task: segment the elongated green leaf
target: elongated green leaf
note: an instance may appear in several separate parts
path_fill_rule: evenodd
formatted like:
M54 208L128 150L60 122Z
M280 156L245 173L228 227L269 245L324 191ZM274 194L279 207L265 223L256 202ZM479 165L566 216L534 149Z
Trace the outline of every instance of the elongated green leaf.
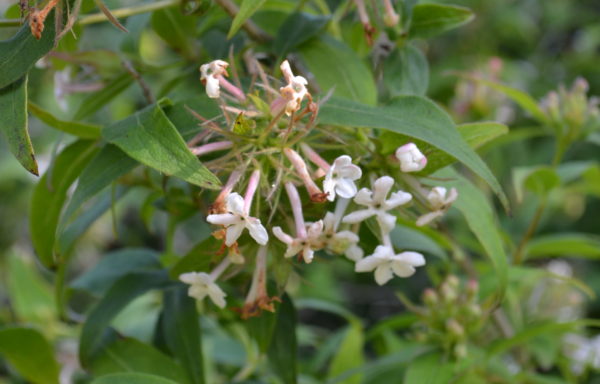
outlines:
M508 280L508 264L507 257L504 250L501 236L494 215L491 205L481 190L474 185L467 179L451 169L448 168L435 174L436 177L446 178L453 181L435 182L435 186L440 185L448 188L455 187L459 192L459 197L453 204L462 214L465 218L470 229L481 244L485 252L490 259L495 269L498 286L497 290L498 294L497 300L500 301L504 295Z
M0 330L0 352L21 375L33 383L38 384L58 384L59 367L54 357L53 349L43 335L34 329L13 327L15 328L5 328Z
M172 380L177 383L185 384L189 382L186 378L181 367L171 358L150 345L144 343L132 338L126 338L117 340L109 345L105 346L99 353L98 357L92 361L90 369L96 376L108 375L112 373L127 372L131 372L149 374Z
M155 32L172 47L176 50L187 56L193 55L193 43L195 35L196 17L189 15L184 15L181 9L174 7L154 11L151 20L151 24Z
M551 257L564 257L571 256L595 259L600 258L600 236L595 234L577 233L556 233L558 234L545 235L534 238L529 242L525 252L527 259Z
M538 121L545 124L550 123L544 111L539 106L535 99L534 99L528 94L518 89L490 80L462 73L457 73L458 76L483 84L491 88L504 94L533 116Z
M420 38L431 37L452 29L456 28L473 20L474 15L470 9L463 7L451 5L435 4L417 4L413 9L412 20L409 34L411 38Z
M552 190L560 185L560 178L555 169L548 166L534 166L532 167L519 167L513 168L513 173L512 177L517 201L520 202L523 200L524 190L526 189L540 196L544 197Z
M391 131L415 138L432 145L460 161L488 183L492 189L499 197L505 208L508 209L508 201L499 183L486 165L462 138L449 116L432 102L426 99L416 96L400 96L393 105L385 107L372 107L359 103L338 99L332 99L320 108L319 119L322 124L341 125L357 127L367 127L383 129Z
M103 147L82 171L78 181L77 187L66 208L61 220L61 227L65 226L75 212L82 204L95 195L101 192L120 177L133 169L138 163L117 147L109 144Z
M181 285L165 291L164 297L163 330L167 345L172 353L182 365L187 375L190 382L194 384L201 384L205 383L203 363L200 326L195 299L188 296L186 286Z
M282 24L273 43L273 47L275 54L279 57L283 57L299 45L305 42L319 33L325 26L330 18L321 16L298 12L291 14Z
M433 353L418 357L409 364L405 375L404 382L406 384L444 384L452 382L453 372L454 368L453 364L443 361L443 357L439 354Z
M0 90L0 126L0 130L7 141L8 146L12 153L23 166L27 170L34 175L38 176L38 168L28 131L27 102L27 76L22 78Z
M318 37L310 40L298 48L300 54L309 69L314 75L323 94L333 88L335 96L341 97L371 105L376 104L377 96L375 83L370 70L355 53L347 46L330 38Z
M93 357L102 348L103 336L112 319L128 304L134 299L152 289L164 288L170 284L170 280L164 271L136 271L128 274L117 280L102 299L96 305L89 314L83 327L80 340L79 351L80 360L84 366L89 366Z
M69 285L73 288L87 291L95 295L100 296L106 293L111 286L118 280L129 273L142 270L156 270L160 269L160 265L157 252L149 249L135 248L128 248L108 253L102 257L98 263L90 270L80 276Z
M45 29L39 42L31 33L28 23L25 23L11 39L4 41L0 41L0 88L4 88L24 77L35 63L52 49L54 45L55 30L54 15L54 11L49 13L45 23Z
M422 252L426 252L441 258L442 259L447 259L447 255L443 248L431 238L416 229L401 225L397 225L391 234L393 244L400 249L409 249Z
M40 180L34 189L31 204L29 219L31 237L33 245L41 262L49 268L55 264L54 251L56 233L59 217L67 196L67 191L96 151L93 141L81 140L68 146L59 154L51 168Z
M228 39L231 39L237 32L246 21L248 19L264 4L266 0L242 0L241 6L232 22L230 29L227 36Z
M115 99L115 97L124 91L133 83L134 79L132 75L127 72L125 72L115 77L108 82L104 88L97 92L91 94L82 100L81 104L74 116L74 120L81 120L91 115L110 102Z
M329 372L329 377L334 378L340 374L363 365L364 363L363 349L364 339L363 329L359 322L351 322L341 343L330 365ZM360 371L344 380L344 383L351 384L361 384L363 376Z
M51 127L56 129L84 139L96 139L101 137L101 126L87 123L60 120L50 113L39 106L30 101L28 104L28 110L37 118Z
M111 143L117 146L132 158L165 174L175 176L195 185L211 189L217 189L220 185L219 179L213 174L190 152L181 136L162 110L158 105L152 105L125 119L103 129L102 133L104 138Z
M273 338L268 353L269 360L275 372L283 382L285 384L293 384L297 383L297 347L296 330L297 318L296 311L290 298L287 294L282 297L282 302L277 312L277 319Z
M403 95L414 95L425 96L429 82L429 66L427 60L421 51L412 45L408 45L404 47L393 51L390 55L384 62L383 82L388 90L391 97Z
M55 318L56 314L54 297L50 285L42 279L34 264L24 257L16 250L10 253L8 260L8 286L7 286L12 309L16 315L17 319L23 322L44 325L49 321Z
M407 136L398 134L391 132L384 132L380 137L383 154L392 154L400 146L413 141L427 157L427 167L416 175L428 175L446 166L455 163L456 159L445 152L440 150L429 144L420 140L415 140ZM494 122L482 122L465 124L457 126L458 131L463 139L471 148L476 149L493 140L507 133L508 129L505 125Z
M132 372L130 373L120 373L112 374L100 377L92 381L91 384L182 384L159 376L142 373Z

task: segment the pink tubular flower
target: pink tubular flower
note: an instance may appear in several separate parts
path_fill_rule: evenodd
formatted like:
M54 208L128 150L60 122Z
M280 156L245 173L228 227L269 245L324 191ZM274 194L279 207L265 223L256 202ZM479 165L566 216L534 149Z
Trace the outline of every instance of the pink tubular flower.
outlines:
M309 173L305 162L302 158L297 152L290 148L285 148L284 153L290 161L294 167L298 175L303 182L310 196L312 201L319 202L324 202L328 196L323 193L312 179Z
M307 81L303 76L295 76L292 71L289 63L286 59L281 65L280 68L288 84L284 87L280 87L280 94L287 102L285 110L286 115L290 116L294 112L298 111L301 107L301 103L305 96L308 95L308 90L306 89Z

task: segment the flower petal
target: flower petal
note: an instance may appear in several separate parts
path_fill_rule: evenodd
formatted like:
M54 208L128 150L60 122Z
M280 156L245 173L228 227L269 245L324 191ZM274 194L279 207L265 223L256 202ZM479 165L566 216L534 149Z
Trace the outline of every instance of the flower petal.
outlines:
M354 202L360 205L368 206L372 204L373 202L372 193L373 192L366 188L361 188L363 189L359 190L354 199Z
M385 201L385 206L386 210L390 210L395 208L401 205L403 205L411 201L413 196L409 193L402 191L398 191L393 193L392 193L389 199Z
M208 286L208 294L210 298L213 302L216 305L221 308L225 308L226 304L225 297L226 297L226 293L217 285L213 283Z
M199 301L201 301L205 298L208 293L208 291L207 286L203 285L192 285L188 290L188 296L192 297Z
M394 228L396 224L396 216L386 213L380 210L377 216L377 220L383 232L387 233L391 232Z
M245 226L243 222L241 222L236 224L232 225L227 228L226 235L225 244L229 247L233 245L241 235L243 230Z
M330 171L327 173L323 182L323 190L327 195L327 199L330 201L334 201L336 196L336 192L335 190L337 182L337 179L333 178L331 173L331 169L330 167Z
M205 86L206 92L209 98L219 98L220 96L220 87L218 78L213 76L209 76L207 77L206 78L206 84Z
M415 272L415 268L407 263L401 262L397 261L399 262L394 262L390 265L393 271L397 276L405 278L408 277L412 276Z
M362 259L364 255L364 251L360 247L356 245L351 245L353 246L348 247L345 253L345 256L349 259L353 261L357 262Z
M372 209L362 209L364 210L359 210L351 213L345 216L342 220L343 223L356 223L361 222L377 214L377 211Z
M301 252L302 251L304 247L298 242L294 242L288 246L284 255L285 258L289 258L294 256Z
M244 200L242 196L235 192L229 194L226 199L226 206L228 211L232 213L238 215L243 216L245 215L244 204Z
M373 187L373 202L383 204L389 192L394 184L394 179L389 176L384 176L379 178L374 182Z
M383 263L387 263L387 260L372 255L362 259L358 261L355 265L355 272L368 272L372 271L376 268Z
M350 198L354 197L357 193L357 188L354 182L348 179L339 179L335 187L335 191L340 197L345 198Z
M241 221L239 217L239 216L229 213L226 213L222 214L216 214L208 215L206 221L212 224L220 225L224 225L226 226L236 224L240 222Z
M400 260L413 266L417 267L425 265L426 262L424 257L421 253L410 251L406 251L394 256L393 259L396 260Z
M269 237L265 227L261 224L260 220L256 218L248 217L246 221L246 226L251 236L258 244L262 245L266 245L268 241Z
M320 220L308 226L307 235L309 241L318 239L321 235L323 231L323 222L324 221Z
M434 211L423 215L418 218L416 222L417 227L418 226L424 226L435 220L437 218L443 215L443 213L445 212L437 210L439 211Z
M388 264L390 263L386 263L381 265L375 269L375 279L378 285L383 285L393 278L393 272L391 266Z
M304 260L307 264L312 262L314 255L314 251L309 247L307 246L303 248L302 255Z
M277 226L272 229L273 234L279 239L279 240L288 245L291 245L293 241L293 238L289 235L284 232L283 231L280 226Z

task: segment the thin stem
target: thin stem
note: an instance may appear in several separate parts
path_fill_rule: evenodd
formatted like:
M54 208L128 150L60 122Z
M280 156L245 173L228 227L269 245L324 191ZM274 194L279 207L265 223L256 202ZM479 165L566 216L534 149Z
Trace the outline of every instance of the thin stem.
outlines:
M216 281L220 275L224 272L231 263L231 258L229 257L225 257L217 267L210 273L210 277L212 278L212 281Z
M546 199L544 198L540 203L528 228L524 236L520 242L514 254L513 261L515 265L521 264L523 260L525 246L534 234L538 226L542 216L544 210L546 206Z
M112 15L116 18L124 18L135 15L152 12L157 10L176 6L180 4L180 0L163 0L161 1L151 2L137 6L120 8L120 9L111 10ZM80 18L79 23L81 25L87 25L104 22L109 20L104 13L95 13L97 14L86 15Z

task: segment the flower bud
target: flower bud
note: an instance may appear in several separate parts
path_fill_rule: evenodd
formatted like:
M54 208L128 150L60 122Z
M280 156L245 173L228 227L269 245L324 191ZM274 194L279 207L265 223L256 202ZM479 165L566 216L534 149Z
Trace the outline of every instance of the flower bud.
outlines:
M450 334L456 338L461 339L464 335L465 334L464 329L455 319L449 319L446 323L446 327Z
M454 355L459 359L465 358L467 355L467 348L465 344L464 343L460 343L454 346Z
M423 300L426 304L427 305L432 307L438 304L439 300L438 294L433 290L433 289L429 288L424 291L423 296Z
M400 165L402 172L416 172L420 171L425 168L427 162L427 158L421 153L416 144L412 143L408 143L398 148L395 153L396 158L400 161Z

